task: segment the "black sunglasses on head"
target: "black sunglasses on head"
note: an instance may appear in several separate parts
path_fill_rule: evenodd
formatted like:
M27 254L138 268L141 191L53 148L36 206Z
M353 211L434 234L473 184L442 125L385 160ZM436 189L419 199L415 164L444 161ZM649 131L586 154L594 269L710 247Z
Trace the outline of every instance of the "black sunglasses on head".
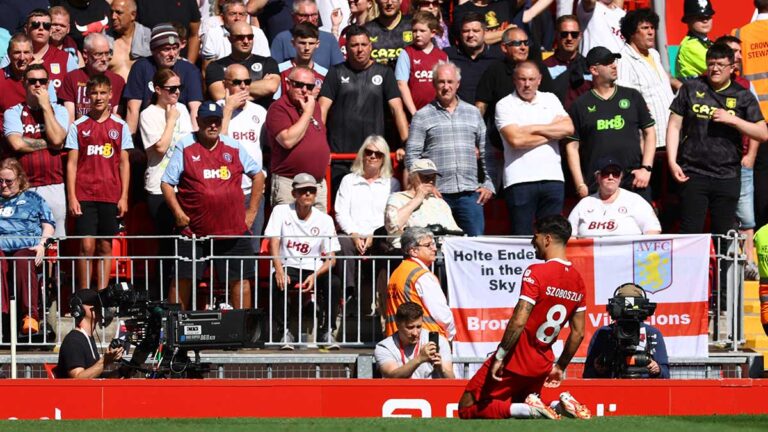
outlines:
M29 23L30 28L33 29L37 29L41 27L46 30L50 30L52 25L50 22L34 21L33 21Z
M47 79L49 78L27 78L27 83L31 85L41 84L42 85L47 85L49 80Z
M246 84L244 85L249 86L251 84L252 80L250 79L233 79L229 81L235 86L239 86L242 84Z
M306 83L298 81L293 80L289 80L292 86L293 87L299 89L305 88L305 87L310 91L314 90L314 89L316 85L313 83Z
M527 40L515 40L504 43L504 45L508 47L510 46L515 47L526 46L526 47L530 45L530 41L526 39Z
M175 85L171 86L162 86L162 88L170 93L174 93L181 90L184 87L181 85Z

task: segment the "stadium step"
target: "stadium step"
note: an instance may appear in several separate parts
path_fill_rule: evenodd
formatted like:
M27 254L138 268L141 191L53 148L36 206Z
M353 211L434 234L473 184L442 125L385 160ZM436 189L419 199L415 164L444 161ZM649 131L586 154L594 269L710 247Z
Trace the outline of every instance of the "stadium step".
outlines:
M755 300L759 300L759 281L744 281L744 297L745 301L754 299Z
M764 358L768 357L768 336L765 335L760 319L759 284L757 281L745 281L744 288L744 333L746 341L746 347L751 348L760 353L763 354ZM766 362L764 368L768 374L768 362Z

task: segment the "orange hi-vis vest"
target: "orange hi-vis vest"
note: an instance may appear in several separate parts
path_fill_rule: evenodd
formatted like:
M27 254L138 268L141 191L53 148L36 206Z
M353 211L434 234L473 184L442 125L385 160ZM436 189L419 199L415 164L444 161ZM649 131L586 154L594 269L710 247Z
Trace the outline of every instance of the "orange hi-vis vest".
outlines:
M762 114L768 121L768 20L759 20L746 25L734 31L734 35L742 41L742 76L751 82L755 89L758 96L758 100Z
M385 327L385 332L386 336L390 336L397 332L397 326L395 321L395 317L397 309L400 305L406 302L413 302L420 305L424 311L422 328L428 331L436 331L447 338L448 336L445 331L434 319L424 304L422 299L416 289L416 281L422 276L431 273L412 259L405 259L394 271L389 280L387 288L388 295L386 312Z

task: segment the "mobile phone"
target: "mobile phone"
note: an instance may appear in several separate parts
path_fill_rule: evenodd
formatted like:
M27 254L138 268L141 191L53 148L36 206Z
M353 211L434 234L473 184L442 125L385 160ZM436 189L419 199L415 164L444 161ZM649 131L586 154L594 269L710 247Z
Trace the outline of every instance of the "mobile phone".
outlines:
M434 343L436 347L436 351L439 352L440 347L439 342L439 333L434 331L430 332L429 331L428 341Z

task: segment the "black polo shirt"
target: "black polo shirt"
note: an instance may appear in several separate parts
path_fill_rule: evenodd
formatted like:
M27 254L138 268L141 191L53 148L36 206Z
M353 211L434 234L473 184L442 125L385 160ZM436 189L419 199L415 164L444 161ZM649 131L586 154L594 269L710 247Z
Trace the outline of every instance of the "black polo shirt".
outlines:
M486 45L485 49L481 52L473 59L469 56L459 47L449 46L444 50L450 61L457 65L461 71L461 82L457 93L459 97L466 102L471 104L475 104L476 90L479 82L483 74L488 67L497 60L502 59L503 55L498 46L490 46Z
M694 174L721 179L734 178L740 175L742 152L742 135L737 129L711 120L714 111L719 108L724 109L740 118L752 123L756 123L764 120L757 101L751 92L732 82L722 90L714 91L704 76L685 81L669 108L672 112L683 117L683 123L677 161L686 174Z
M608 156L616 159L624 167L625 172L621 187L630 190L633 177L628 171L639 168L642 162L641 130L653 126L655 122L649 112L647 103L638 91L631 88L616 86L614 94L605 100L592 90L579 97L572 105L569 114L574 124L574 134L565 139L569 141L578 141L581 166L584 182L590 187L590 191L596 191L594 172L598 170L597 162L602 158Z
M326 76L320 91L320 97L325 97L333 101L329 110L326 124L329 135L329 143L332 152L349 153L357 152L365 139L372 134L385 136L385 116L389 110L388 101L401 96L392 69L374 62L371 66L363 70L352 69L347 62L332 67Z
M413 40L411 25L411 18L406 16L401 15L398 23L391 30L384 26L377 19L364 25L371 35L372 51L371 56L376 62L390 67L394 69L398 58L404 47L411 44Z

